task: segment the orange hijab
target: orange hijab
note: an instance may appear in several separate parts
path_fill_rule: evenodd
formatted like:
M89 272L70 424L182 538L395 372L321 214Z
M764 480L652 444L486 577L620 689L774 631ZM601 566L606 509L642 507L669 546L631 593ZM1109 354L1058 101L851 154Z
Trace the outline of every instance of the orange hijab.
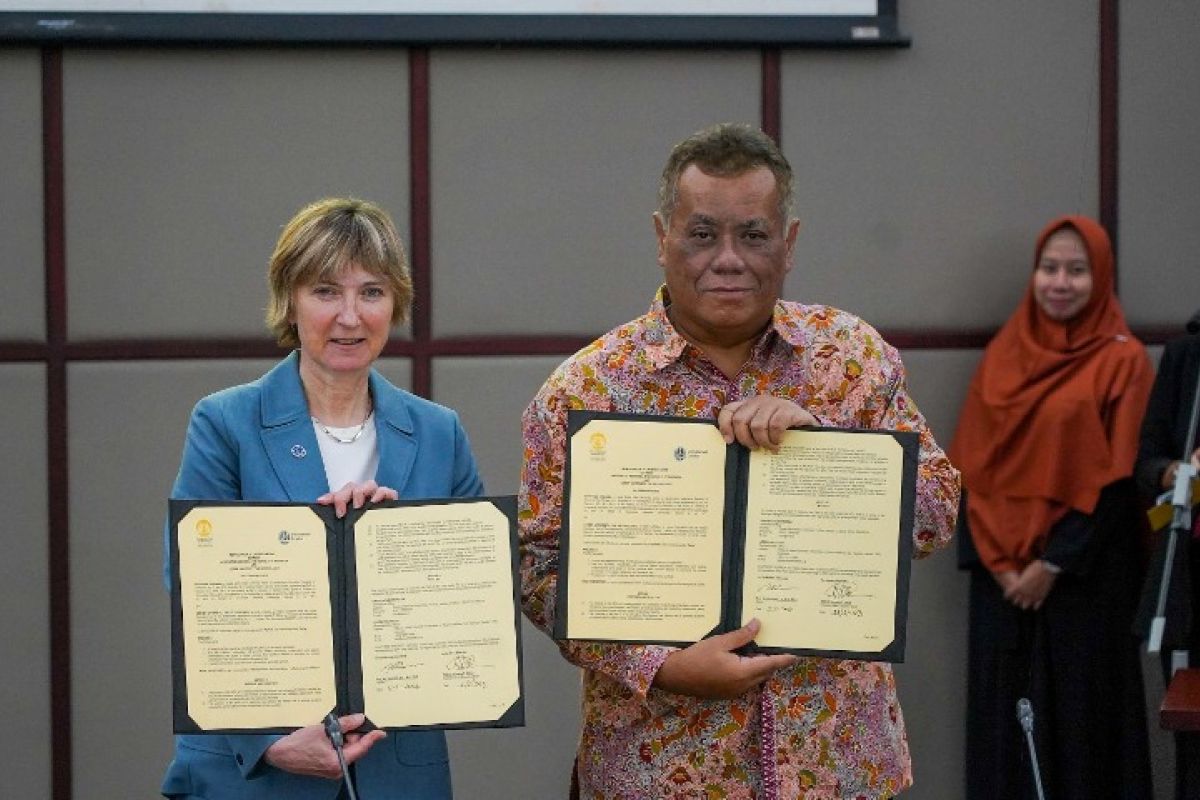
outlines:
M1066 227L1080 234L1089 256L1094 286L1087 305L1071 320L1055 321L1043 314L1034 297L1032 276L1019 307L989 344L970 385L950 454L968 490L968 518L976 547L985 566L995 572L1020 569L1041 555L1051 526L1071 509L1091 514L1104 486L1132 474L1141 420L1154 376L1144 349L1130 333L1114 292L1113 255L1109 237L1098 223L1082 216L1064 216L1053 221L1038 235L1034 268L1050 235Z

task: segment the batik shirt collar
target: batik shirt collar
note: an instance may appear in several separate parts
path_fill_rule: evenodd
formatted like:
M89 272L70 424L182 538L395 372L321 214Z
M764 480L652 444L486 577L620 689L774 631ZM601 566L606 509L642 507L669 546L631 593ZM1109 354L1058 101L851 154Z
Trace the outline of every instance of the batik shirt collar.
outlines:
M659 288L648 312L644 318L643 343L646 356L652 369L661 370L683 357L690 344L671 323L667 310L670 300L666 285L662 284ZM755 343L751 357L755 362L761 359L779 339L796 348L803 344L802 328L795 316L782 301L776 300L772 322Z

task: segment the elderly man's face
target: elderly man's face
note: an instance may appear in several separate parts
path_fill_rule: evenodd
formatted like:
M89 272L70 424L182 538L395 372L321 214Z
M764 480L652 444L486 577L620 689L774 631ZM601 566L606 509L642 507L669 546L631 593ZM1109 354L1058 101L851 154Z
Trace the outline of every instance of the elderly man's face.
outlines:
M734 347L755 337L772 318L774 305L781 293L783 281L790 268L797 223L788 224L780 213L775 177L768 168L756 168L736 176L720 177L708 175L692 164L679 177L676 205L668 229L657 214L658 262L663 268L671 303L670 314L673 323L686 338L701 346Z

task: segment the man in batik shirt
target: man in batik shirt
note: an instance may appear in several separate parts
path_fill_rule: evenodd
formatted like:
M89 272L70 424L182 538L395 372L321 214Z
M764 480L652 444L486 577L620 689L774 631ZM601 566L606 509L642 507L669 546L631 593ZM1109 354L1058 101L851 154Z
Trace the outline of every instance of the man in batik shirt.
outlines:
M799 224L789 217L792 172L770 138L746 126L718 125L677 144L664 170L654 225L665 279L647 314L610 332L564 362L545 383L523 416L524 461L520 494L523 602L526 615L546 633L553 629L568 408L714 418L727 441L776 450L787 427L812 425L916 431L920 440L913 552L920 558L950 541L960 491L958 478L906 390L904 369L896 351L862 320L833 308L780 301ZM565 658L583 668L583 726L576 769L583 800L849 798L889 798L912 784L910 757L892 670L883 663L772 655L741 657L733 651L755 638L756 620L743 628L684 648L575 641L559 643Z

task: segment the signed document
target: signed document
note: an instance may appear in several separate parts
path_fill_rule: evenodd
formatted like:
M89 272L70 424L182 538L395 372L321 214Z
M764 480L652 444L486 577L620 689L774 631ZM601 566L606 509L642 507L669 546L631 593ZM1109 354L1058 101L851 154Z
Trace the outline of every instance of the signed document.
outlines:
M870 660L902 661L904 652L917 449L914 433L866 430L806 429L788 431L778 454L725 444L713 420L572 411L569 415L569 435L555 633L558 638L685 645L758 619L762 622L754 650Z
M340 521L329 507L299 504L171 500L170 507L172 558L172 628L175 732L180 733L283 732L321 721L329 713L364 712L372 726L388 729L502 727L523 724L520 624L516 570L515 498L503 497L388 503L353 511Z
M743 621L757 617L762 623L756 642L763 647L787 648L800 631L807 646L821 650L870 651L893 642L900 569L909 565L908 555L901 561L901 503L904 450L894 437L821 430L789 430L778 453L761 450L750 453L746 498L744 575L741 604Z
M432 725L498 719L521 698L516 661L518 624L514 624L512 556L506 515L490 503L370 509L355 523L358 614L362 656L363 708L377 726Z
M567 508L570 525L569 571L558 578L567 591L566 620L572 638L655 640L667 629L671 638L696 641L720 626L722 610L724 495L726 446L714 425L666 425L649 420L594 421L570 438L571 480Z

